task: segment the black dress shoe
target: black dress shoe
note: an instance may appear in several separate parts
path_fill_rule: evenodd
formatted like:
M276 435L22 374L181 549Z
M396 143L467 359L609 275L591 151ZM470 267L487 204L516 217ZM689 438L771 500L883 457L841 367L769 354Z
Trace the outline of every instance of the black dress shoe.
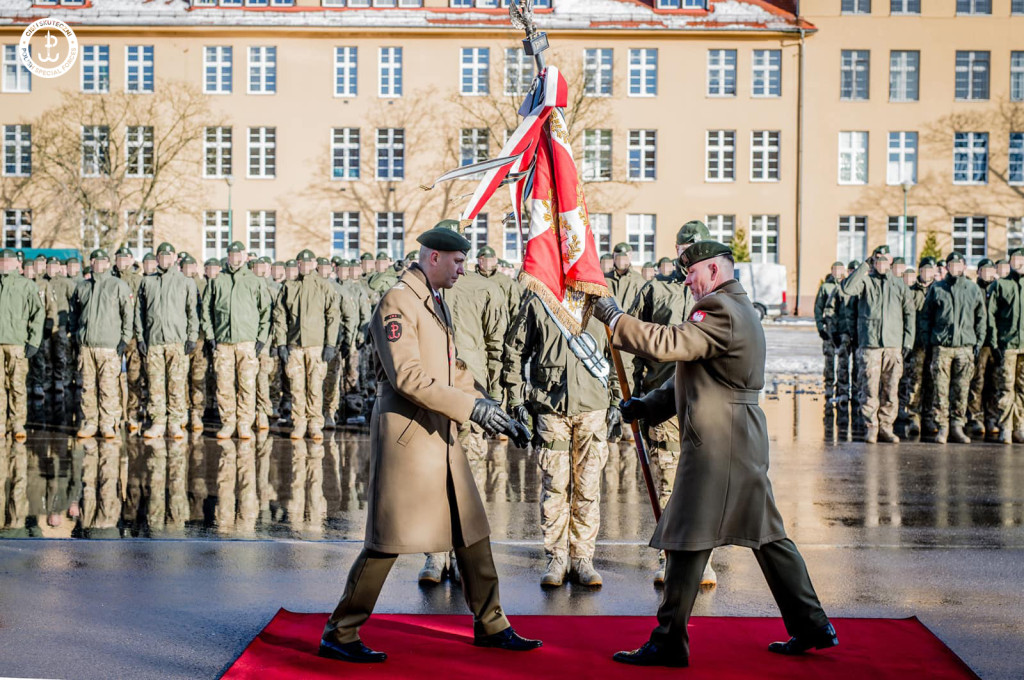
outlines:
M476 636L473 641L474 646L491 648L497 648L512 651L528 651L541 647L543 643L539 640L526 639L517 634L512 627L510 627L498 633L487 636Z
M774 642L769 645L769 651L785 655L799 655L813 648L819 650L837 646L838 638L833 625L829 623L806 635L792 637L786 642Z
M360 641L342 644L332 643L321 639L318 656L331 659L355 663L379 663L385 661L387 657L385 653L375 651L367 647Z
M639 648L632 651L621 651L613 655L613 660L621 663L640 666L688 667L688 656L677 650L668 649L660 646L648 640Z

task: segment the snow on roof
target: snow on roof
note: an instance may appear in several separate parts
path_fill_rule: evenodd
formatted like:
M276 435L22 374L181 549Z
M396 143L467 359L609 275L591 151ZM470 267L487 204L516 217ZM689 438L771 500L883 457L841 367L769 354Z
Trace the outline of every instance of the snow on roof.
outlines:
M0 0L0 25L24 25L43 17L60 18L73 26L189 26L387 28L481 28L510 27L506 10L451 9L429 7L408 9L311 7L249 8L191 7L188 0L94 0L81 7L32 6L32 0ZM553 0L553 10L536 12L536 23L544 30L600 29L609 30L638 28L676 31L713 30L791 31L813 27L766 0L709 0L708 12L658 12L642 0Z

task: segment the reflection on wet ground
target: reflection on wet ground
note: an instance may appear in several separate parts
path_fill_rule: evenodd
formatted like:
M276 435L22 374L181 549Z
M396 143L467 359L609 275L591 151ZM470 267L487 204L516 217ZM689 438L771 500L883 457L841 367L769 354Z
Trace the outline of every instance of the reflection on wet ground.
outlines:
M0 443L0 537L305 539L310 540L361 539L365 522L369 443L366 432L337 432L325 442L297 441L271 435L248 441L219 441L205 435L183 440L77 440L64 433L35 430L26 442ZM772 438L772 476L776 498L793 538L803 544L953 547L1024 547L1024 446L919 444L873 445L844 441L823 425L824 399L806 378L772 378L761 398ZM493 540L539 542L539 471L533 454L493 440L488 461L474 471L492 527ZM654 528L632 445L611 445L603 477L601 542L646 543Z

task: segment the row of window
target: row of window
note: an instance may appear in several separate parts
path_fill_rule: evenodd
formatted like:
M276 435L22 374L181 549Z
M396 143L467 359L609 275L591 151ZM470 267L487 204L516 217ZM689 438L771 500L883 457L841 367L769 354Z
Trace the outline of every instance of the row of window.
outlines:
M423 0L321 0L322 7L377 8L418 8L423 6ZM293 6L295 0L192 0L192 7L219 7L223 8ZM506 8L508 4L507 0L449 0L449 6L453 8L470 8L491 9ZM681 0L686 7L698 7L703 9L705 0ZM552 0L534 0L533 6L537 8L550 9L552 5ZM657 0L660 9L665 4L671 6L666 8L679 8L680 0Z
M990 99L991 63L991 52L962 50L956 52L954 69L955 75L954 97L959 101L985 101ZM889 102L914 102L920 99L921 54L918 50L892 50L889 59ZM867 101L870 96L870 50L841 50L840 99L850 101ZM1012 101L1024 101L1024 51L1012 51L1010 55L1010 97Z
M992 15L992 0L956 0L956 15ZM889 0L890 13L894 15L920 15L922 0ZM846 14L872 14L872 0L841 0L841 13ZM1024 14L1024 0L1011 0L1011 14Z

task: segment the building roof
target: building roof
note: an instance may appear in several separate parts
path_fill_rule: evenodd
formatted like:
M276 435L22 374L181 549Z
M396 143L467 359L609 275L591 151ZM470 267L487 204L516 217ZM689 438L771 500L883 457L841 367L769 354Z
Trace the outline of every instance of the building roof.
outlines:
M5 0L0 7L0 25L20 26L44 17L58 18L74 26L162 26L358 28L425 29L437 28L460 29L511 29L507 9L486 9L422 7L409 9L322 7L192 7L189 0L92 0L79 7L33 5L31 0ZM655 10L655 0L553 0L553 8L536 10L536 21L541 30L623 30L792 32L800 29L813 30L813 26L793 15L786 0L709 0L708 10Z

